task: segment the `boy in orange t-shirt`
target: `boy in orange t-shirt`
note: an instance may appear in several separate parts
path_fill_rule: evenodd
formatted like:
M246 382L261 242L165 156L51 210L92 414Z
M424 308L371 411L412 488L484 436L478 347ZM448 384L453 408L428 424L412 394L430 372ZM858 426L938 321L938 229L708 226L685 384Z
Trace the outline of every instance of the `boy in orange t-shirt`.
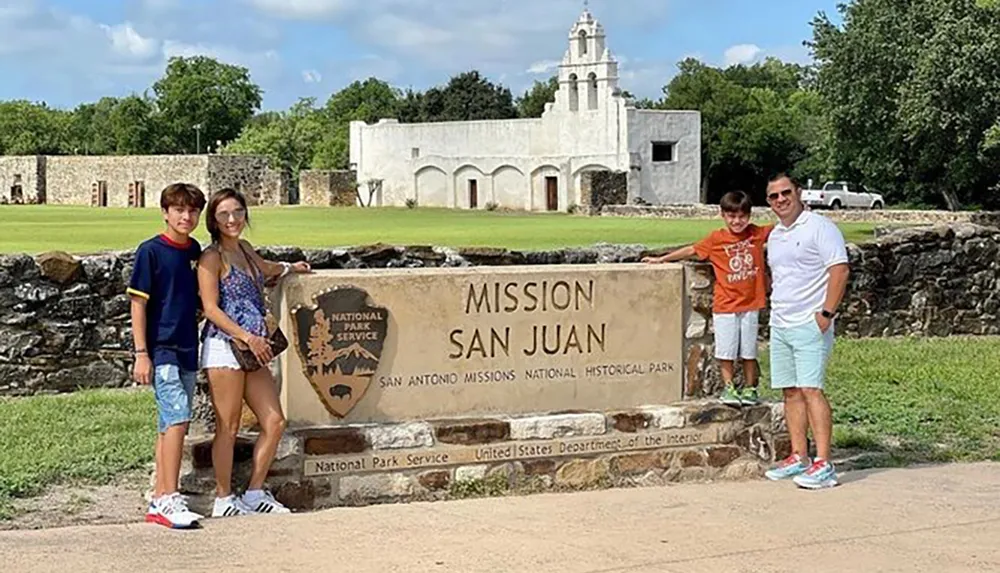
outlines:
M720 369L725 387L720 399L724 403L731 405L752 405L758 402L758 388L757 338L759 310L765 308L767 283L765 268L764 248L773 225L758 226L750 222L752 202L743 191L732 191L723 196L720 202L720 213L726 224L726 228L714 231L697 243L671 252L661 257L646 257L642 262L655 263L673 262L692 257L711 262L716 280L713 301L713 319L715 334L715 356L720 362ZM739 391L734 386L734 361L742 357L746 386Z

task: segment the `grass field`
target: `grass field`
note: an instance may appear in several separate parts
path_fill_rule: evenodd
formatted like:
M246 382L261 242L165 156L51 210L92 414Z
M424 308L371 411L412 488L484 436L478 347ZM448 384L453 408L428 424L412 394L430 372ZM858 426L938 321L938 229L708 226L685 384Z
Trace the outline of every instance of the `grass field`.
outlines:
M830 366L828 388L834 411L836 445L888 452L896 462L1000 459L1000 376L1000 338L838 340ZM35 495L51 484L74 481L105 482L119 473L146 466L151 460L155 433L153 397L149 390L102 390L63 395L0 400L0 520L11 511L10 497ZM761 354L766 388L767 352Z
M853 340L838 339L829 365L827 389L833 408L837 445L841 447L859 446L888 452L901 461L967 461L987 459L1000 460L1000 377L1000 337L950 337L931 339L906 338ZM761 366L764 380L768 379L767 355L763 353ZM779 395L772 391L768 396L779 400Z
M140 468L152 461L152 448L155 441L155 407L151 391L88 391L58 396L44 396L16 399L0 399L0 519L10 515L10 498L31 496L41 492L50 484L80 480L90 483L102 483L125 471Z
M600 242L623 244L642 244L652 248L690 243L723 224L720 220L673 220L574 216L558 213L519 213L420 208L383 208L379 209L285 207L252 209L252 227L246 237L257 245L284 245L306 247L329 247L368 244L379 242L404 245L490 246L521 250L538 250L591 245ZM49 250L64 250L75 253L131 249L163 227L159 211L154 209L96 209L85 207L36 206L0 206L0 253L23 253L36 254ZM847 223L839 225L849 242L861 242L871 238L874 224ZM202 241L208 240L203 220L194 236Z

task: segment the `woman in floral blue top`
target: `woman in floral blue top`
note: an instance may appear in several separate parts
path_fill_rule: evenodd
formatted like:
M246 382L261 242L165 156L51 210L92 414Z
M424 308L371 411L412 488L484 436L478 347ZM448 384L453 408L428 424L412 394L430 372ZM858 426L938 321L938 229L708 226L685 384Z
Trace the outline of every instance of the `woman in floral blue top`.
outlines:
M311 272L308 263L272 263L261 258L247 241L240 238L243 231L250 223L246 200L240 192L227 188L213 194L206 209L206 224L213 243L202 253L198 268L199 289L206 322L202 333L201 368L206 371L216 418L216 432L211 452L217 485L212 517L227 517L252 513L289 513L288 509L278 502L263 486L286 424L279 402L275 382L268 366L273 357L267 337L264 285L267 280L283 277L290 272ZM246 492L238 498L231 491L233 452L239 428L244 398L260 424L260 434L255 447L252 472ZM231 348L233 338L250 349L264 367L252 372L242 370Z

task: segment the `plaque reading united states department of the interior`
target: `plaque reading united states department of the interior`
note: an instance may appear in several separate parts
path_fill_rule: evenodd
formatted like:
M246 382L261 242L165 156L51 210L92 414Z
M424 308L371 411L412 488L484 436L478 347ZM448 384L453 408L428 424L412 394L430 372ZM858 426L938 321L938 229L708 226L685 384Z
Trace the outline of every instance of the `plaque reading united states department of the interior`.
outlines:
M609 264L441 269L368 269L361 271L325 271L292 277L284 286L278 311L292 347L281 357L282 401L289 421L297 425L349 422L390 422L445 417L583 410L606 410L672 402L681 399L683 328L683 268L678 265Z

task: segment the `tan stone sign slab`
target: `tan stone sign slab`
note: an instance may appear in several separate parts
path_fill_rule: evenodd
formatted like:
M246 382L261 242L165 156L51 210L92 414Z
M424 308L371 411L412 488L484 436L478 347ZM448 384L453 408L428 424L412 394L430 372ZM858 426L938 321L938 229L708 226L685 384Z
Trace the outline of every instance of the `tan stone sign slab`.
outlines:
M281 356L282 402L292 425L327 425L342 422L388 422L462 416L529 413L579 409L602 410L628 408L653 403L670 403L681 399L683 324L683 268L678 265L612 264L414 269L379 269L328 271L290 277L277 295L277 311L291 347Z
M509 462L524 460L573 456L586 456L655 449L712 444L718 442L718 427L696 428L634 434L621 434L540 440L515 441L481 445L452 446L317 457L307 458L303 465L305 477L363 473L377 471L420 469L444 466Z

